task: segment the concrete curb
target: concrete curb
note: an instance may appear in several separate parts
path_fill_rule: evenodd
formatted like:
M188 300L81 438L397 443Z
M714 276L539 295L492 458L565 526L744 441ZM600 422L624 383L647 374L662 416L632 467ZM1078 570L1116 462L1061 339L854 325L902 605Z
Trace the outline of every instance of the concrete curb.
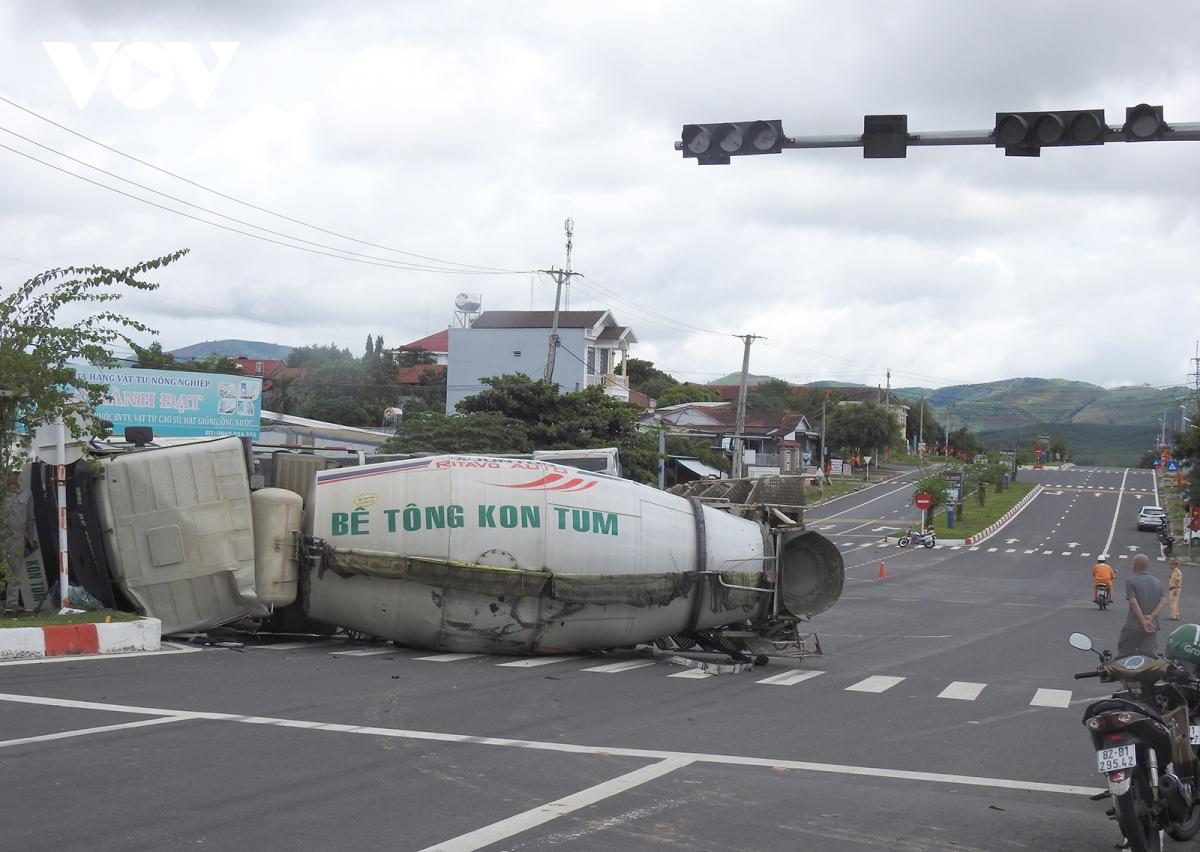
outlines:
M0 660L26 659L65 655L110 654L135 651L156 651L161 649L161 620L146 618L138 621L20 628L0 628Z
M974 545L982 542L1001 529L1018 514L1043 490L1043 486L1039 484L1011 509L997 521L977 534L964 540L965 545Z

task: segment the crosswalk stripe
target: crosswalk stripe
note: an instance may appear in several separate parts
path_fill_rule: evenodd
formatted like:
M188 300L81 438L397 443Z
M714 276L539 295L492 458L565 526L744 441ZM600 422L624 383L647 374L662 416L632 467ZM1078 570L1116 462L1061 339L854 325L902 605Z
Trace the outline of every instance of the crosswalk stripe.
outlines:
M318 644L325 644L305 641L299 641L257 645L247 645L247 647L253 650L266 650L287 651L313 647Z
M388 648L386 649L357 649L333 651L329 653L330 656L363 657L385 654L394 652L395 648Z
M1039 706L1059 708L1069 708L1072 692L1069 690L1039 688L1030 703L1031 706Z
M497 664L500 667L511 667L526 668L546 665L579 659L577 656L546 656L521 659L503 663Z
M766 678L756 681L756 683L761 684L787 686L793 685L815 677L824 673L823 671L798 671L794 672L786 672L770 676Z
M846 691L854 691L874 693L881 693L894 686L904 680L904 677L884 676L871 676L851 686L846 688Z
M698 669L690 669L667 676L674 678L703 679L711 677L714 675Z
M942 698L974 701L987 685L982 683L962 682L955 681L948 685L937 697Z
M635 660L631 661L624 661L586 668L581 671L600 673L618 673L647 666L656 665L657 661L644 661Z
M414 658L417 660L433 662L453 662L481 656L480 654L450 653L420 657Z

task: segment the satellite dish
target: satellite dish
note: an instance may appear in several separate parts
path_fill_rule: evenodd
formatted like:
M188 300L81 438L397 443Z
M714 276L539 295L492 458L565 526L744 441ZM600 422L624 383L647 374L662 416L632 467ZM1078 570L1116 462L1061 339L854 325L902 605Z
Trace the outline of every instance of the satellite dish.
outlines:
M477 294L473 294L459 293L455 299L455 305L458 310L466 312L473 312L478 311L481 305L481 297Z

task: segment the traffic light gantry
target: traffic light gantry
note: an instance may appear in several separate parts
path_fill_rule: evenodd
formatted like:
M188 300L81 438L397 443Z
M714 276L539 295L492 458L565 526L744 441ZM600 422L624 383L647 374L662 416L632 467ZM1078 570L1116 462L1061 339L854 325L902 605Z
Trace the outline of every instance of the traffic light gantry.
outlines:
M1200 123L1167 124L1163 117L1163 107L1143 104L1127 108L1124 125L1107 125L1103 109L1011 112L997 112L992 129L908 133L906 115L866 115L862 135L786 137L780 119L684 125L680 141L674 142L685 158L695 158L700 165L728 164L734 156L781 153L783 149L810 148L862 147L864 158L905 158L909 146L986 145L1004 149L1006 156L1038 157L1042 148L1148 141L1200 141Z

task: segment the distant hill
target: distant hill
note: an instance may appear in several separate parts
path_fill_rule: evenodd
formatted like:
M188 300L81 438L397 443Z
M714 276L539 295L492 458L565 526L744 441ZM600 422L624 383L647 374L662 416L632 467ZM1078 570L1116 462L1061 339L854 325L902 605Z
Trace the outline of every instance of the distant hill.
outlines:
M1106 389L1089 383L1066 380L1023 377L997 382L932 389L920 388L896 389L896 395L911 402L926 398L942 424L953 430L967 426L992 448L1023 446L1040 435L1062 436L1072 448L1073 460L1081 464L1135 466L1155 445L1164 427L1160 419L1165 415L1168 436L1179 424L1181 402L1194 399L1194 391L1185 387L1156 388L1137 386Z
M736 372L711 381L707 383L708 385L719 386L740 386L741 380L741 372ZM754 387L763 382L769 380L773 380L774 377L761 375L748 374L747 383L748 387Z
M285 359L294 347L279 344L233 339L225 339L195 344L173 350L168 353L180 360L201 359L211 354L222 357L258 359L266 360Z
M1102 426L1151 426L1158 432L1160 418L1165 411L1169 421L1178 422L1180 402L1193 398L1193 392L1185 387L1156 388L1139 386L1106 389L1085 382L1024 377L989 383L953 386L935 389L912 388L895 390L896 396L911 400L926 399L944 421L948 417L952 428L966 427L980 433L1050 424L1068 424Z

